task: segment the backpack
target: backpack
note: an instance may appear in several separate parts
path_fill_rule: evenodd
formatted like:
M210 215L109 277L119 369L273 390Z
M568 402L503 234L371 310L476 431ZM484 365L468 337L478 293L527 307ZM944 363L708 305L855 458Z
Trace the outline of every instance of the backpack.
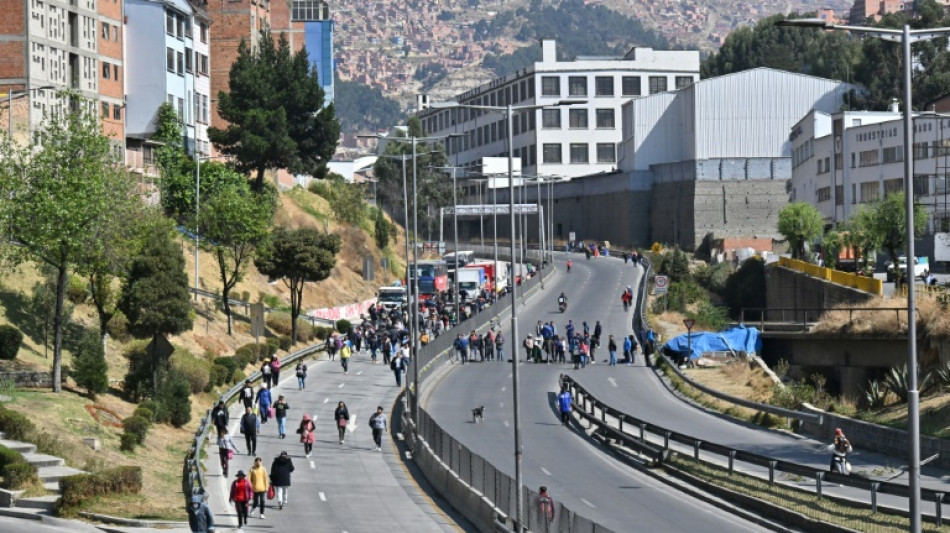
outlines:
M400 359L397 357L393 357L390 363L390 366L391 370L395 370L398 368L397 361Z
M302 364L298 364L296 368L296 376L299 377L304 377L306 374L307 369L306 365Z

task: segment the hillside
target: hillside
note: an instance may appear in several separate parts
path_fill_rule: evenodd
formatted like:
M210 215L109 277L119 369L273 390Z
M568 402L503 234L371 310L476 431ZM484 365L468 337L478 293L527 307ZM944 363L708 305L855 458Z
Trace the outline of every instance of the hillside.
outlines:
M55 394L44 389L20 389L7 407L27 414L41 430L55 436L52 452L65 458L70 466L90 470L119 465L137 465L143 468L143 494L96 499L87 503L83 509L117 516L180 519L184 517L180 493L181 463L199 419L224 388L192 397L192 421L181 429L159 424L150 430L144 446L131 453L119 451L120 420L131 415L135 407L122 396L122 382L128 369L128 361L123 354L131 344L109 337L107 341L106 358L109 365L110 391L91 401L68 379L62 394ZM343 245L330 278L305 288L303 300L305 309L351 304L372 297L379 285L391 283L396 276L380 268L381 251L377 250L372 236L362 229L341 225L327 218L327 200L299 188L282 195L275 225L291 227L315 227L341 234ZM29 313L32 288L42 278L35 264L24 264L15 271L0 275L0 324L11 324L24 331L24 342L16 361L0 361L0 370L49 370L51 363L52 349L47 357L42 338L33 324L39 321ZM230 356L237 347L253 342L243 308L235 306L235 334L227 336L225 315L216 309L211 300L198 299L194 329L169 339L174 346L186 349L198 357ZM268 303L289 306L287 290L282 282L270 283L252 267L233 294L237 297L246 292L254 302L264 297ZM200 288L213 292L220 288L215 262L211 255L203 252L199 255ZM89 303L80 303L73 310L71 331L96 328L95 311ZM189 280L194 276L193 242L181 239ZM377 280L370 282L361 279L364 256L372 256ZM82 438L90 436L99 438L103 448L96 452L82 444ZM389 250L402 250L405 242L401 232L396 242L390 242ZM66 350L64 362L68 367L72 355ZM397 259L388 250L391 261Z

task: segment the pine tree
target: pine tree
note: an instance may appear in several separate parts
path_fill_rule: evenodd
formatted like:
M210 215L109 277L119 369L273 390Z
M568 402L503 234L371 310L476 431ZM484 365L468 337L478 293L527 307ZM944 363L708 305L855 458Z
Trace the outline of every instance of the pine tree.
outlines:
M79 386L85 388L91 398L106 391L109 384L107 372L108 365L105 359L104 347L101 338L94 331L89 331L82 336L71 369L71 375Z

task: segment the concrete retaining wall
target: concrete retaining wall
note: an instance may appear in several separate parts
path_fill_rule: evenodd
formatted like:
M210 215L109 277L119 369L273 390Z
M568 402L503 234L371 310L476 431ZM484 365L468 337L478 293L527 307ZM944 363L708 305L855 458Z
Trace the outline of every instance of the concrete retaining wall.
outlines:
M0 381L12 380L18 388L52 388L52 374L49 372L20 371L14 372L0 372Z
M869 301L877 297L869 293L809 276L803 273L777 266L766 268L766 304L768 308L826 309L836 305L861 304ZM778 311L768 313L767 320L802 320L802 314L794 315L787 312L783 318ZM804 319L810 321L817 320L819 312L804 315Z

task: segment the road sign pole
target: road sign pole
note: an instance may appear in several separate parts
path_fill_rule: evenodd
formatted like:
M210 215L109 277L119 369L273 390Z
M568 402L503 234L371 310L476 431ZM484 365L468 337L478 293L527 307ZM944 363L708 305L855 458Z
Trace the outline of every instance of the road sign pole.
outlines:
M687 362L687 366L691 366L691 353L692 355L691 346L691 329L695 324L695 320L691 319L684 319L683 323L687 328L688 332L687 337L688 345Z

